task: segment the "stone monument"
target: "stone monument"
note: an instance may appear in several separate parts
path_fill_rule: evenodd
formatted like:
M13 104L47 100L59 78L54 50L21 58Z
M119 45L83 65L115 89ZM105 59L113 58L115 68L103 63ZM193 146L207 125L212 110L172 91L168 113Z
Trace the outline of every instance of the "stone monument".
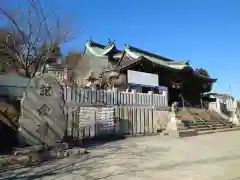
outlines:
M64 104L63 91L62 87L56 79L51 75L47 74L43 74L35 77L30 81L27 87L21 102L21 114L19 120L19 133L22 138L27 144L32 145L38 145L42 144L50 146L53 146L62 141L66 131L67 125L66 119L64 115Z

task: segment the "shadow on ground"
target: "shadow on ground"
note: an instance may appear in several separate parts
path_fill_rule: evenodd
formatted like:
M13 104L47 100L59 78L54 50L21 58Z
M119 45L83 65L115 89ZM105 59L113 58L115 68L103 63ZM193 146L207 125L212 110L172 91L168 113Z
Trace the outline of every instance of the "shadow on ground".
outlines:
M82 148L93 148L99 146L101 146L108 143L117 142L117 141L125 139L124 137L114 136L106 136L108 137L103 136L101 137L95 138L83 140L82 144L79 146Z
M240 159L240 156L233 155L229 156L225 156L216 158L200 159L195 160L191 161L187 161L166 163L156 166L147 168L140 165L148 160L148 154L156 150L162 154L167 153L170 149L166 148L156 149L143 149L137 152L131 151L131 150L127 152L127 159L139 159L141 163L133 164L126 164L126 162L118 161L117 159L113 160L113 156L120 158L122 154L124 154L126 147L119 146L119 144L111 143L110 146L104 144L105 148L109 148L109 151L102 154L94 155L88 154L84 156L78 160L73 160L72 163L67 163L57 164L57 165L53 162L45 165L45 169L40 170L36 171L37 170L33 169L37 167L30 167L17 173L10 177L3 173L0 174L0 179L5 180L18 180L23 179L30 180L43 178L47 176L61 176L61 174L65 174L80 173L77 175L86 178L84 179L99 180L109 178L120 175L133 174L137 172L141 172L146 170L150 170L165 171L172 170L178 168L185 168L190 167L194 165L210 164L233 160ZM115 161L117 166L125 167L120 171L116 171L109 173L105 176L101 176L102 168L108 166L105 161ZM91 175L91 173L98 174L100 175L96 177ZM133 149L137 147L128 147Z

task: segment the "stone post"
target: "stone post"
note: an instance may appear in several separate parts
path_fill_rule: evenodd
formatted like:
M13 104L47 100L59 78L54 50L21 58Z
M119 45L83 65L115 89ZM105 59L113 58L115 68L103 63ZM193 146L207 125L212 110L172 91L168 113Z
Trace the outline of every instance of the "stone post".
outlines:
M167 90L163 90L162 93L162 94L164 98L164 104L162 105L167 106L168 106L168 91Z
M115 92L117 92L118 89L114 87L113 87L112 91Z
M216 99L216 106L217 112L220 112L220 101L218 97Z
M182 122L178 117L176 114L176 110L175 103L173 103L171 107L170 121L167 126L166 130L171 131L176 131L186 129L185 125Z
M126 92L128 92L132 89L131 88L129 85L126 90Z
M235 111L233 112L232 113L232 117L231 115L230 120L233 124L238 126L240 123Z
M132 89L131 94L132 92L133 100L133 105L136 105L137 103L136 90L137 89Z
M148 91L148 95L150 96L150 100L149 105L152 106L153 106L153 91Z
M239 120L240 122L238 115L237 116L238 111L237 113L238 110L237 105L237 101L235 100L232 101L232 106L231 106L233 111L232 112L232 116L230 117L230 121L235 125L239 125L240 124Z
M113 96L114 97L113 99L113 103L115 106L118 102L118 89L114 87L112 90Z

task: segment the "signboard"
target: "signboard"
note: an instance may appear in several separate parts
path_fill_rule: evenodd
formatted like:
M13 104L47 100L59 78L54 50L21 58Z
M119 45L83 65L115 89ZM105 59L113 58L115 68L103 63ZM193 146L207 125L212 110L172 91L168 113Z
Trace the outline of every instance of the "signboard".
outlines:
M101 108L100 111L97 112L96 117L96 121L100 126L99 128L100 132L108 132L113 131L115 126L114 119L114 110L113 108L109 108L105 107L107 108Z
M139 85L149 86L153 86L154 87L159 86L159 84L158 75L156 74L147 73L143 72L128 70L127 74L127 78L128 84Z

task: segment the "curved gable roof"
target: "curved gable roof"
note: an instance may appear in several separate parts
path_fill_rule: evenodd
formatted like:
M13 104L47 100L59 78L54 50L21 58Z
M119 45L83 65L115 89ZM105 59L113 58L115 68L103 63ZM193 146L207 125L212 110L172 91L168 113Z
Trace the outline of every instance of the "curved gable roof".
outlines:
M166 61L166 58L161 58L163 57L155 55L153 56L149 53L143 53L146 51L137 51L135 47L133 50L133 48L127 45L126 45L125 49L124 49L127 55L134 59L140 59L138 58L143 57L148 60L152 62L160 65L165 67L175 69L182 70L186 68L191 68L191 67L188 63L188 61L174 61L172 60Z
M91 41L88 41L85 46L86 50L85 48L85 52L89 53L88 54L90 53L92 55L101 57L103 56L107 56L109 52L114 51L112 50L116 51L116 47L114 42L110 42L107 46L105 46L95 43Z
M188 60L182 61L178 61L171 59L143 50L137 48L126 44L124 50L122 51L116 49L115 43L111 41L107 46L102 45L91 41L88 41L85 46L85 50L86 54L95 56L100 57L106 57L108 56L110 52L112 52L113 58L120 59L124 54L132 59L134 59L138 61L141 59L146 59L152 62L161 66L175 70L179 70L190 69L193 71L194 75L202 79L211 80L209 81L214 82L218 79L212 79L212 78L201 75L194 70L191 65L190 65ZM131 62L127 64L132 64L137 62L135 61ZM122 69L118 67L117 69ZM123 66L125 67L129 66L127 65L128 66Z

